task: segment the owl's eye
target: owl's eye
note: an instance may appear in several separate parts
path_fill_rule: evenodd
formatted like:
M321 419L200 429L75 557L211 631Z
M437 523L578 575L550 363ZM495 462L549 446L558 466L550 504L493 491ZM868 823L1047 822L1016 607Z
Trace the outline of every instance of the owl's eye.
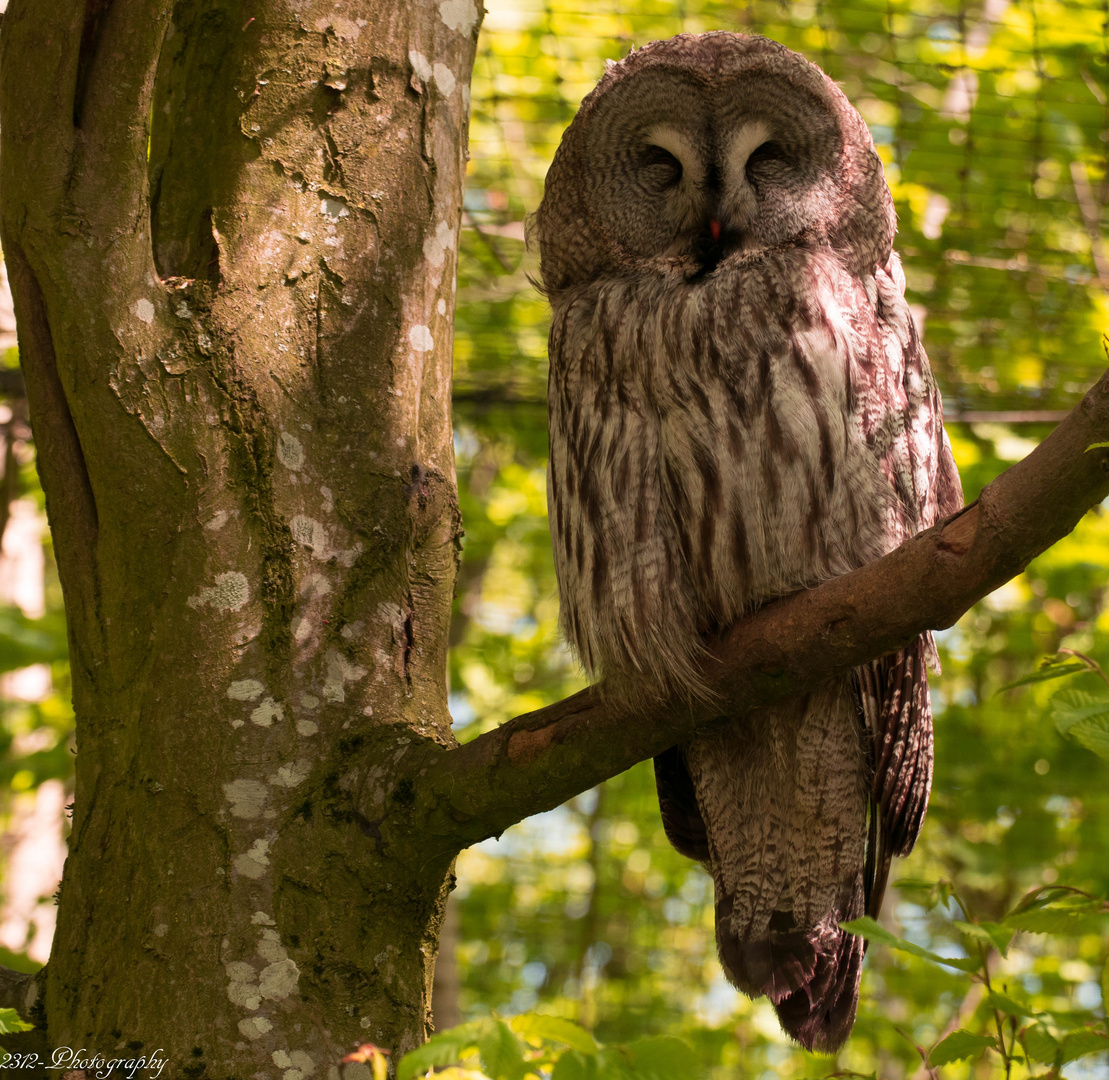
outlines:
M789 160L788 153L781 143L772 140L763 143L752 151L748 158L745 166L749 179L753 169L757 169L763 165L779 162L784 163Z
M647 145L641 159L640 164L643 171L651 183L660 187L672 187L681 180L683 173L683 168L679 159L669 151L657 145Z

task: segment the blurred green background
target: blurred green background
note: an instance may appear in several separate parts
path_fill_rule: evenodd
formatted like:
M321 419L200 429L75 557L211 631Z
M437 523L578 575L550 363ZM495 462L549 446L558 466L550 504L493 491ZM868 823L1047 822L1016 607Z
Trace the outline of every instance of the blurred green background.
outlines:
M461 740L583 685L557 630L557 593L547 533L545 498L546 304L528 283L538 264L523 242L525 216L538 206L546 169L565 127L610 60L655 38L720 29L762 33L802 52L836 79L870 125L896 202L909 297L944 395L949 430L968 499L1041 440L1106 367L1101 337L1109 327L1109 268L1102 235L1109 194L1109 4L1065 2L665 3L654 0L490 0L481 36L472 92L471 155L463 225L455 345L457 462L467 537L452 634L451 706ZM835 1060L804 1055L783 1038L767 1002L750 1002L726 985L715 957L710 880L670 848L661 831L649 762L615 780L460 856L454 906L458 992L440 996L439 1022L535 1009L577 1019L606 1041L673 1032L694 1046L689 1073L720 1077L825 1076L842 1070L888 1078L929 1076L920 1053L955 1028L996 1035L996 1017L967 975L875 945L869 951L855 1036ZM965 956L975 945L955 920L997 920L1033 887L1067 884L1102 898L1109 893L1109 762L1059 734L1050 716L1054 681L1000 691L1061 647L1109 660L1109 614L1103 602L1109 571L1109 520L1099 507L1066 539L940 636L944 674L932 678L937 732L935 786L924 836L910 859L898 861L882 919L892 930L943 955ZM1029 1011L1018 1022L1054 1033L1104 1029L1102 982L1109 936L1095 919L1078 934L1019 933L1005 956L989 956L992 983ZM983 1050L933 1075L991 1077L1007 1074L999 1053ZM1109 1077L1107 1055L1091 1051L1057 1070L1066 1077ZM1008 1064L1010 1076L1052 1075L1053 1061ZM1098 695L1099 678L1077 676L1072 688ZM942 883L951 881L969 911L963 913Z
M546 524L546 304L528 282L538 263L524 245L524 217L539 205L545 172L562 132L610 60L654 38L719 29L764 33L802 52L836 78L869 123L896 200L909 297L944 394L949 430L968 499L1044 437L1105 367L1101 336L1109 327L1109 260L1102 235L1109 192L1109 2L745 3L645 0L491 0L482 30L472 91L471 155L462 231L456 326L455 444L466 539L451 637L451 707L460 741L580 688L583 681L557 631L557 594ZM997 923L1030 889L1069 886L1100 898L1109 894L1109 761L1095 753L1105 687L1095 672L1076 676L1063 700L1054 681L1001 690L1063 647L1109 662L1109 519L1100 507L1067 538L939 637L944 673L932 679L937 733L935 781L928 821L915 853L896 865L882 923L901 937L949 958L983 957L1004 1009L967 974L876 944L869 951L855 1036L835 1060L808 1056L785 1041L766 1001L749 1002L726 985L714 955L710 879L669 847L661 831L649 762L460 856L437 985L437 1024L537 1010L577 1021L608 1042L672 1033L690 1044L687 1075L713 1077L1109 1077L1104 1005L1109 934L1095 904L1081 918L1028 920L1005 951L974 922ZM4 926L18 891L16 857L42 792L71 784L71 717L60 597L47 538L43 618L0 608L0 670L47 664L50 684L40 701L20 700L1 679L0 810L7 828ZM0 378L0 425L5 461L0 507L42 508L18 380ZM1008 1058L982 1043L954 1064L926 1065L928 1048L957 1028L992 1039L1002 1023ZM1091 707L1092 737L1064 738L1052 716ZM28 921L25 941L0 948L0 963L31 968L35 925Z

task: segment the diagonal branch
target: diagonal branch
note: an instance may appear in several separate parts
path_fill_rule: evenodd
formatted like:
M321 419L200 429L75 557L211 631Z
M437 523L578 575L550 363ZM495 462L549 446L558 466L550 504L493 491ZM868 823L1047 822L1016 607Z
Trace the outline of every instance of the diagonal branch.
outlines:
M602 688L591 688L538 711L521 716L459 748L424 748L412 773L431 834L464 846L494 835L527 816L553 808L570 797L687 738L697 726L725 713L730 716L808 691L833 675L902 647L923 631L951 626L974 603L1023 570L1034 557L1069 533L1088 510L1109 495L1109 449L1089 447L1109 439L1109 375L1108 371L1035 452L995 479L973 504L874 563L808 591L769 604L738 625L713 647L705 666L716 700L710 703L669 702L636 714Z

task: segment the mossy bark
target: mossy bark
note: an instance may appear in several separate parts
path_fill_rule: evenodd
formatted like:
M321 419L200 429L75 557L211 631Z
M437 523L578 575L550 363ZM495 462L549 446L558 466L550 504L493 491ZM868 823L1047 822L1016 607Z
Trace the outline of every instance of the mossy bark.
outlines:
M480 14L473 1L362 4L346 0L10 0L0 36L0 210L40 469L67 606L78 735L73 829L44 1001L50 1043L113 1055L161 1048L174 1077L328 1077L356 1042L373 1041L398 1055L426 1038L432 969L454 847L437 852L394 823L414 800L411 781L394 782L394 764L419 744L450 744L444 656L460 532L452 453L450 374L455 266L472 61Z

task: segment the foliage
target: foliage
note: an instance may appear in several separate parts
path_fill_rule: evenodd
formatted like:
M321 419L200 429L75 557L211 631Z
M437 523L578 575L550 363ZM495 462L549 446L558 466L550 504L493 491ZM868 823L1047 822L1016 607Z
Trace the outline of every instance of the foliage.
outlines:
M1101 220L1108 193L1105 158L1109 113L1106 13L1100 2L980 2L657 3L652 0L491 0L479 44L456 322L456 452L467 539L451 645L452 708L461 740L582 685L557 632L557 594L545 525L545 306L527 280L538 272L537 254L524 248L523 217L537 207L547 164L578 104L611 59L646 41L684 31L755 29L807 54L838 80L869 123L893 189L910 297L944 393L948 430L969 498L1050 432L1051 422L1015 423L1011 413L1069 409L1105 364L1099 338L1107 328ZM457 961L466 1018L541 1012L577 1020L605 1042L626 1043L651 1034L679 1034L712 1077L1004 1076L996 1020L1000 1012L1011 1076L1052 1075L1047 1047L1104 1027L1102 980L1109 934L1092 926L1077 934L1009 930L1005 921L1034 889L1066 885L1097 897L1109 895L1109 786L1103 761L1056 726L1064 707L1052 681L1024 679L1047 653L1074 675L1065 693L1101 694L1099 678L1075 654L1105 662L1109 519L1101 510L937 639L945 670L932 680L937 732L935 789L924 835L910 859L898 862L881 923L894 938L932 954L975 964L972 972L876 944L869 950L855 1035L834 1061L808 1056L785 1041L766 1002L747 1002L723 981L715 955L711 881L669 847L660 829L649 762L459 857ZM994 992L1028 1010L1028 1017L985 1003L976 942L986 950ZM1060 1067L1068 1077L1104 1075L1109 1057L1093 1051Z
M695 1080L698 1072L688 1045L673 1037L642 1038L626 1045L600 1045L585 1029L567 1019L530 1012L505 1020L491 1016L452 1028L404 1057L397 1070L397 1080L414 1080L436 1067L435 1076L457 1080L538 1080L549 1075L550 1080L665 1080L679 1075ZM480 1070L462 1066L439 1071L438 1066L453 1066L455 1062L480 1064Z
M16 1010L12 1008L0 1008L0 1035L13 1034L32 1030L32 1025L23 1021ZM0 1047L0 1068L5 1068L9 1056L4 1049Z
M0 716L0 828L10 829L14 821L33 813L37 788L46 780L59 780L70 786L73 773L73 712L71 707L67 636L60 590L48 535L43 535L45 614L31 619L13 604L0 605ZM17 397L9 403L0 402L0 458L4 464L0 481L0 520L7 522L13 501L22 500L42 514L44 499L34 468L34 449L25 414L27 402ZM45 665L49 673L49 690L40 700L27 700L7 675L33 665ZM0 964L25 973L42 966L22 952L0 947ZM14 348L0 357L0 371L19 366ZM0 1022L18 1023L16 1016L0 1013ZM0 856L8 856L11 836L0 849ZM0 1032L24 1030L15 1026ZM8 581L8 590L19 583ZM4 570L11 575L11 562Z
M1063 1064L1109 1051L1109 1036L1103 1010L1087 1006L1061 1010L1040 1005L1025 986L1004 982L996 989L997 965L1004 962L1017 935L1044 934L1050 952L1066 948L1062 938L1091 938L1104 942L1109 924L1109 904L1079 891L1059 886L1044 886L1031 891L997 922L974 919L953 885L943 881L933 885L900 880L901 892L916 892L929 909L955 902L962 919L948 918L941 934L948 952L943 955L895 935L868 917L842 924L867 939L939 966L954 969L968 977L957 1019L963 1023L965 1013L978 1031L959 1026L943 1033L930 1049L915 1045L923 1063L932 1068L964 1060L984 1060L995 1054L1010 1075L1015 1064L1028 1064L1031 1075L1036 1065L1051 1066L1042 1076L1058 1077ZM1109 963L1101 965L1101 985L1109 975Z
M1104 687L1096 694L1080 690L1063 690L1055 694L1052 702L1051 715L1059 734L1083 746L1104 758L1109 758L1109 695ZM1056 656L1045 658L1038 672L1017 682L1036 680L1043 681L1062 678L1082 671L1089 671L1097 675L1105 686L1109 688L1109 680L1095 660L1074 650L1063 649Z
M0 1008L0 1034L9 1034L22 1032L31 1030L31 1026L22 1020L15 1009L9 1008Z

